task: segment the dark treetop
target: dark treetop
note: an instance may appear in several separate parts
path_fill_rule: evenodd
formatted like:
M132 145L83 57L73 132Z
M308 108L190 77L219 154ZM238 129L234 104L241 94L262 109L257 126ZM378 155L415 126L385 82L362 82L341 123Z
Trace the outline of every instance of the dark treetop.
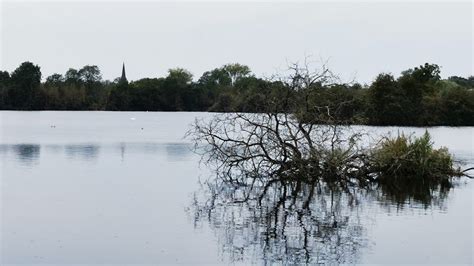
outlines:
M30 62L23 62L14 72L0 71L0 109L7 110L101 110L124 111L172 111L265 112L269 108L268 100L275 97L285 97L294 84L286 84L278 79L267 79L255 77L247 66L239 64L229 64L206 72L195 82L190 72L182 68L170 69L166 77L146 78L127 82L124 64L121 77L113 81L103 80L99 68L94 65L87 65L78 70L71 68L63 75L55 74L48 76L42 83L40 67ZM454 76L441 80L439 65L427 63L402 72L399 77L386 73L379 74L371 84L343 83L336 80L317 82L306 88L310 93L297 92L294 97L298 98L298 93L307 97L303 102L311 104L306 109L307 115L300 116L308 121L313 120L315 110L310 106L340 106L333 115L352 124L419 126L449 125L454 126L474 126L474 77L465 78Z

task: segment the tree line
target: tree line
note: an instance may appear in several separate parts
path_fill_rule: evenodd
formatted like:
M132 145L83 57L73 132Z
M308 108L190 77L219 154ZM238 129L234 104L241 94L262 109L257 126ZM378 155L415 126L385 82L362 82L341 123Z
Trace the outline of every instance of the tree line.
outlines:
M474 126L474 76L464 77L453 76L446 79L441 79L439 66L435 64L426 64L403 71L398 78L389 73L380 73L371 84L332 82L317 82L305 87L304 91L292 88L293 84L285 82L280 79L255 77L248 66L238 64L228 64L204 73L197 81L193 81L193 74L182 68L170 69L166 77L154 78L145 78L129 82L118 78L113 81L103 80L100 70L97 66L87 65L79 69L70 69L64 74L52 74L43 81L40 67L30 62L25 62L12 72L0 71L0 110L100 110L123 111L201 111L224 112L266 112L270 108L280 108L269 101L291 97L295 99L292 111L302 119L318 123L317 115L324 114L324 107L337 106L330 115L352 124L415 126L434 126L438 125L459 126ZM280 109L288 111L287 107Z

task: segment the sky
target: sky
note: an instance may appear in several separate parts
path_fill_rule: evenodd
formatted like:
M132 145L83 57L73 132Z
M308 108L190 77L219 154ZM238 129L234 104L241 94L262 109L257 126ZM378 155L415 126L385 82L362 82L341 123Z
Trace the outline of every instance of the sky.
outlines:
M328 66L345 81L354 80L363 83L370 83L380 72L391 73L398 76L401 71L429 62L440 65L442 77L473 75L473 5L471 1L457 2L450 1L442 2L374 2L266 1L261 2L241 1L180 1L176 2L146 1L24 1L0 0L1 28L0 51L0 69L11 72L24 61L30 61L40 66L44 78L54 73L64 74L69 68L80 68L85 65L98 65L104 78L111 80L121 75L122 62L125 62L128 80L165 76L170 68L181 67L189 70L197 80L205 72L229 63L247 64L258 77L266 77L283 72L289 63L302 61L308 57L312 67L317 68L320 61L328 61Z

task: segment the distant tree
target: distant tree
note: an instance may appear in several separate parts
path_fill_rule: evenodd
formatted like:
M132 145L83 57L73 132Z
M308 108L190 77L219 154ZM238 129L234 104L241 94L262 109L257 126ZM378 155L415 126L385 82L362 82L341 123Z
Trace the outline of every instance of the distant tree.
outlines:
M220 94L214 104L210 107L209 111L214 112L231 112L235 111L234 103L233 102L235 98L229 93L225 92Z
M474 76L470 76L469 78L465 78L457 76L452 76L448 78L448 80L454 82L463 87L470 88L474 88Z
M455 126L474 126L474 91L464 88L460 86L452 86L454 87L449 87L441 92L439 103L436 109L438 112L442 122L442 124L446 125Z
M3 86L8 84L10 80L10 74L6 71L0 71L0 86Z
M405 95L394 78L391 74L379 74L369 88L368 96L369 102L369 107L367 115L371 124L382 125L395 125L407 121L407 117L406 110L404 110L405 101Z
M104 108L102 103L107 101L108 95L103 91L102 76L100 70L97 66L93 65L87 65L83 67L78 71L79 78L81 82L86 88L86 96L87 94L86 101L90 109L95 110L99 110Z
M249 67L241 64L228 64L206 72L194 83L192 73L182 68L170 69L166 77L156 78L146 78L123 84L118 77L114 82L103 81L99 68L94 65L87 65L78 70L71 68L63 75L55 73L47 77L42 85L40 67L26 61L10 74L6 71L0 71L0 109L90 110L179 111L202 111L260 113L271 112L295 112L299 120L308 123L319 123L329 118L348 124L355 123L367 123L377 125L402 125L421 126L444 125L473 125L474 112L474 77L452 76L445 80L440 79L440 67L435 64L425 64L402 72L401 76L396 80L391 74L379 74L371 85L350 84L341 84L330 72L322 71L324 79L308 76L306 72L301 72L297 69L290 83L286 80L273 80L258 78L251 73ZM281 99L280 105L274 103L274 99ZM331 109L331 113L327 114L327 108Z
M234 63L232 64L228 64L223 66L222 69L227 73L231 80L231 85L234 85L236 81L237 81L241 78L248 76L251 72L250 68L248 66L239 64L238 63Z
M423 114L423 97L434 94L436 84L440 79L440 69L438 65L426 63L425 64L402 72L402 74L397 80L404 94L405 99L398 99L399 102L408 115L407 120L402 123L410 125L421 125L427 122L422 120L425 116Z
M421 83L425 83L431 81L436 81L440 80L440 68L438 65L434 64L425 63L424 65L420 65L419 67L415 67L411 72L412 77Z
M130 95L130 101L129 106L130 110L151 111L156 111L163 110L163 106L166 105L165 100L163 89L163 85L166 79L162 78L145 78L132 82L130 85L129 93Z
M6 100L7 100L7 96L8 90L10 83L10 74L6 71L0 71L0 109L6 109L8 108Z
M173 69L169 69L168 71L168 75L165 80L169 80L175 82L179 85L186 85L191 83L192 81L193 76L189 71L182 68L177 68Z
M51 75L46 78L46 85L57 85L61 84L65 80L63 76L60 74L56 73Z
M130 110L130 102L132 101L129 88L129 84L122 82L117 83L119 84L114 84L114 87L112 88L108 97L106 108L108 110L117 111L121 111Z
M240 79L245 77L249 77L251 72L249 67L247 66L235 63L236 64L227 64L219 68L204 73L199 80L198 83L208 86L234 86L236 82Z
M31 88L39 86L39 85L41 81L41 74L40 67L30 62L24 62L16 69L12 72L11 77L12 82L17 86L19 86L25 88Z
M163 94L162 108L166 111L182 111L187 109L187 103L184 102L185 94L189 92L192 87L192 74L188 71L184 69L180 68L177 68L168 70L168 76L165 78L162 86Z
M66 83L70 84L74 83L75 84L79 83L81 80L79 73L76 69L70 68L65 74L65 79Z
M205 72L200 78L198 81L198 83L205 86L209 88L211 87L220 86L231 86L232 82L231 78L229 75L229 73L222 68L217 68L213 70Z
M234 93L234 102L237 111L248 112L265 112L268 105L266 101L269 96L272 92L273 88L270 86L269 82L262 79L257 78L253 76L247 77L242 77L237 80L234 85L234 90L230 91Z
M41 80L41 74L40 67L30 62L24 62L16 69L12 72L11 77L11 83L12 87L9 89L8 98L10 105L17 109L34 109L38 108L38 96L39 88Z
M78 76L81 81L87 84L91 84L99 82L102 80L102 76L98 66L94 65L86 65L77 72Z

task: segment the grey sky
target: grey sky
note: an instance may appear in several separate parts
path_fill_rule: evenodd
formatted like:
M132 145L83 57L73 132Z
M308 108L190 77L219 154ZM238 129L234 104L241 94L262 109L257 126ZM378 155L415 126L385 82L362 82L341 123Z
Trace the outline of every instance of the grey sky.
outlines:
M2 70L13 71L22 61L31 61L40 65L44 77L56 72L63 74L69 68L79 68L87 64L99 65L105 80L120 76L122 60L126 65L128 79L135 80L139 78L165 76L168 68L181 67L188 69L198 78L203 72L230 62L237 62L249 65L257 76L268 76L285 68L287 62L301 60L307 55L314 55L313 59L329 58L330 67L345 79L354 77L360 82L370 82L379 72L390 72L398 75L400 71L428 62L442 65L442 76L458 75L468 76L473 74L472 29L472 15L473 7L471 2L425 2L413 3L403 2L393 3L357 2L335 3L313 2L198 2L113 2L70 2L20 2L2 1L1 6L1 50L0 65Z

